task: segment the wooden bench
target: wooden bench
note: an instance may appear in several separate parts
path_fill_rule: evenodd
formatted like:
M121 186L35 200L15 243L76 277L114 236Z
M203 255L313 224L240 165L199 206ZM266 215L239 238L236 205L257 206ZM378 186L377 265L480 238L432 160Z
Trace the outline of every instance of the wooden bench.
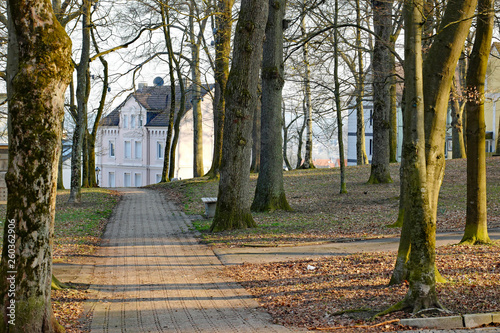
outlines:
M218 197L207 197L205 198L201 198L201 199L205 206L205 215L207 218L211 218L214 217L216 208L217 198Z

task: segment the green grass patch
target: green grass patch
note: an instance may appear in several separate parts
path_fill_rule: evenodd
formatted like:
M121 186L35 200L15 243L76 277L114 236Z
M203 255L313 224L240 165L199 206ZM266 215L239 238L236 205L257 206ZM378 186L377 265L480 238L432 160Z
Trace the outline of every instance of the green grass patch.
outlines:
M399 236L399 228L388 228L387 226L397 221L399 209L399 193L400 187L399 164L390 164L390 172L394 183L386 184L367 184L370 174L370 165L346 167L347 194L339 194L340 184L340 172L339 168L329 169L295 170L284 173L284 183L287 199L294 212L277 211L252 214L258 226L258 229L247 229L213 233L208 232L211 221L200 222L198 228L206 240L217 245L243 246L243 244L269 242L273 244L379 238L387 236ZM466 212L466 159L447 160L444 180L441 188L438 209L437 232L463 232ZM205 177L155 185L151 187L164 191L169 198L177 201L188 215L201 215L205 211L201 197L217 197L218 181L209 180ZM489 228L500 228L500 157L491 157L486 160L487 169L488 220ZM257 174L251 174L248 198L252 200L255 190Z
M54 257L55 259L69 255L87 254L91 253L98 244L105 228L106 223L119 199L118 192L101 188L84 188L82 191L82 202L78 204L71 204L67 202L69 197L69 190L61 190L57 192L55 221L54 232ZM0 213L4 218L6 215L6 204L0 207ZM3 242L3 223L0 233L2 235L0 243Z

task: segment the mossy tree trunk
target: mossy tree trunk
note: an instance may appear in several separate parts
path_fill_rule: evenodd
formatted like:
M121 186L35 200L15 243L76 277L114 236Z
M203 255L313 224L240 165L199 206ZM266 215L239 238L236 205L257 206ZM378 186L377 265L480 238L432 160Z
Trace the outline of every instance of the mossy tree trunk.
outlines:
M478 18L475 41L471 55L467 76L467 101L466 108L468 125L467 130L467 145L468 149L467 168L467 206L465 231L461 243L477 244L490 243L487 227L486 174L485 147L485 131L486 127L484 115L485 87L486 71L490 52L494 21L493 0L478 0Z
M411 226L408 232L403 224L404 236L409 232L410 238L410 252L407 264L410 287L405 299L391 309L411 308L414 312L423 308L440 307L435 288L436 281L435 256L435 241L437 206L437 200L444 171L444 151L447 108L451 83L457 61L471 23L467 18L473 17L476 1L454 0L449 2L441 22L440 34L436 36L422 67L422 48L421 31L423 24L423 0L405 3L405 87L406 101L404 121L403 172L406 177L406 194L401 197L407 200L404 206L404 224ZM402 237L402 241L408 238Z
M374 32L377 37L375 41L372 64L373 68L373 151L370 177L367 183L374 184L392 182L389 169L390 147L390 129L391 131L390 116L391 99L390 90L390 71L391 55L389 47L392 27L392 12L393 0L386 0L382 1L374 0L372 4L374 15Z
M250 202L248 196L249 175L250 169L251 137L253 121L253 110L252 105L256 103L258 83L262 57L262 50L268 13L268 0L242 0L238 23L237 23L234 42L233 61L226 89L226 112L224 136L218 198L214 219L210 231L215 231L256 226L250 212Z
M88 91L89 66L90 60L90 37L91 21L90 17L91 4L91 0L84 0L81 7L82 15L82 47L80 61L77 67L77 90L76 94L77 100L77 116L74 127L71 164L71 187L68 202L77 203L81 202L82 170L82 154L83 140L85 140L87 107Z
M262 87L261 140L261 166L257 182L254 199L251 208L254 211L291 210L286 198L284 187L283 178L282 122L283 122L281 110L282 105L282 91L284 83L283 38L283 21L286 4L286 0L269 0L269 13L266 28L265 40L263 48Z
M6 178L8 189L7 220L5 227L0 274L0 297L1 301L0 318L0 332L59 332L64 330L55 320L51 307L52 247L58 167L64 110L64 93L70 81L73 69L71 59L71 41L53 13L50 1L46 0L8 1L10 24L8 77L9 113L9 166ZM10 309L14 301L15 311ZM15 318L10 314L15 312Z
M229 72L229 62L231 49L232 15L232 9L234 4L234 0L217 0L217 13L215 17L216 29L215 36L215 69L214 74L215 80L214 113L214 149L211 168L206 174L209 178L214 179L219 177L219 170L221 165L223 138L225 119L225 93Z

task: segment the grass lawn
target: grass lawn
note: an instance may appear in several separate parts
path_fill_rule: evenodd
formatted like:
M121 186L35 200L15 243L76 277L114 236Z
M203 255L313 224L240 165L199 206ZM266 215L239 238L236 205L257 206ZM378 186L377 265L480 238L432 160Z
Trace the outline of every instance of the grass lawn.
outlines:
M259 227L254 229L236 230L210 234L208 229L212 221L206 219L195 222L196 227L201 231L205 242L218 246L238 246L262 244L272 245L287 243L329 241L376 238L399 235L399 229L386 227L397 220L399 201L399 164L391 164L392 184L366 185L370 172L370 166L346 167L347 195L340 195L340 169L295 170L284 173L285 191L293 212L278 211L252 214ZM466 160L447 160L445 175L440 194L437 228L438 232L453 231L463 231L465 222L466 180ZM205 210L200 198L217 196L218 182L200 178L156 185L154 186L169 193L170 198L176 198L188 214L202 214ZM489 228L500 228L500 157L492 157L487 159L488 218ZM257 175L251 175L251 184L248 195L251 202L255 189Z

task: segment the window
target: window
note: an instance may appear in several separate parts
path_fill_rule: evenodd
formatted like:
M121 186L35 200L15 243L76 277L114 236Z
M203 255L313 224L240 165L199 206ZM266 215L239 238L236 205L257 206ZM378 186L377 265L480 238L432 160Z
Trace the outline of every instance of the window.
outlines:
M370 117L369 118L369 125L372 126L373 126L373 110L369 110Z
M131 142L129 141L125 141L124 144L124 158L126 158L130 159L131 157Z
M115 173L113 172L109 172L109 187L115 187Z
M164 157L164 150L163 143L159 142L157 142L157 159L163 159Z
M135 144L134 151L135 156L134 154L135 159L141 159L142 157L142 142L138 141L135 141L134 146Z
M123 128L128 128L128 115L123 115Z
M135 173L134 178L134 185L135 187L139 187L142 186L142 174L140 173Z
M135 128L136 126L136 117L135 115L131 115L131 128Z
M143 125L142 117L139 115L138 118L139 127L142 127Z
M372 153L373 149L373 141L371 138L369 141L369 155L370 155L374 154Z
M113 141L109 141L109 157L115 157L115 146Z
M156 174L156 183L160 183L161 181L161 174Z
M124 187L130 187L131 185L131 177L130 173L124 173Z

